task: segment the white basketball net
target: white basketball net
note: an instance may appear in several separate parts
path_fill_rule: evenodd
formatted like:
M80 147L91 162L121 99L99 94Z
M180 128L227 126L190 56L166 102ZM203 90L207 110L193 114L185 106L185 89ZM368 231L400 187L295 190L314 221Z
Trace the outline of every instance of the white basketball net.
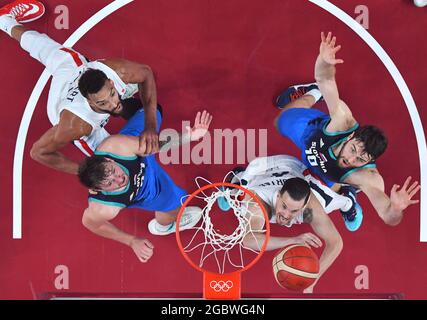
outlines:
M202 211L201 226L192 228L196 230L186 247L183 243L184 252L188 253L201 248L201 255L198 267L202 267L206 260L211 257L215 258L218 269L218 273L223 274L225 270L226 262L230 263L234 267L239 269L244 268L245 264L243 253L245 249L257 255L261 253L263 243L260 243L254 235L256 233L265 233L266 229L256 230L252 229L250 225L250 221L254 214L250 209L251 204L259 205L253 198L240 200L238 198L246 193L238 188L234 189L227 188L223 190L217 187L209 196L203 191L194 197L204 200L206 204ZM224 197L228 202L231 208L228 212L222 214L234 214L239 224L232 234L222 234L217 231L211 220L210 213L212 208L219 197ZM244 246L243 242L246 235L251 234L256 241L256 249ZM238 245L240 260L235 258L233 262L229 252ZM212 183L202 177L197 177L195 181L199 189L201 188L199 181L202 180L210 185ZM204 240L198 244L196 238L201 235ZM223 252L222 259L218 256Z

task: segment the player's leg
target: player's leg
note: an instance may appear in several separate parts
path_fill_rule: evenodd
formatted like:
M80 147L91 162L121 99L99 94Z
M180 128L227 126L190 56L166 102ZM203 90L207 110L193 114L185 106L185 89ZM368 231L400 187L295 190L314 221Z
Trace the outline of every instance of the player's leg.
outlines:
M229 172L226 175L224 182L245 186L248 182L241 179L241 176L246 169L247 168L240 166L234 168ZM227 211L231 208L229 203L226 197L221 196L217 198L217 203L219 207L222 211ZM220 187L220 190L225 190L230 188L226 188Z
M276 118L274 123L279 132L283 135L291 139L296 145L300 147L299 138L307 126L307 122L325 114L315 109L310 109L314 104L322 99L322 96L318 87L315 83L309 83L311 84L295 85L290 87L282 92L277 98L275 103L278 108L282 110Z
M30 31L30 29L22 25L18 25L14 27L13 27L11 31L11 37L18 41L20 44L22 36L25 32Z
M70 49L64 47L44 34L29 29L21 24L39 19L45 12L44 6L41 2L33 0L18 0L0 9L0 29L7 33L13 38L19 42L22 48L30 54L34 58L44 65L54 77L56 72L61 71L60 68L73 69L88 61L82 55Z
M361 207L356 201L356 189L347 185L342 187L336 192L321 183L321 182L310 175L306 175L305 178L309 183L313 193L321 204L322 206L328 214L336 210L340 210L346 226L349 231L356 231L361 226L363 219L363 212Z
M47 111L50 122L55 126L59 121L61 94L64 90L67 90L66 85L76 68L87 62L86 58L71 49L64 47L44 34L29 29L20 24L40 18L44 12L44 6L39 1L31 0L18 0L0 9L0 29L6 32L20 43L21 47L30 54L30 56L42 63L53 76L48 97Z
M62 46L45 35L41 34L22 25L21 23L32 21L41 17L45 11L43 4L38 1L30 0L18 0L7 5L0 9L0 29L10 35L14 39L18 41L23 49L27 51L33 57L50 69L49 72L54 73L48 62L53 58L52 50L57 50ZM27 16L31 13L31 17Z
M292 108L311 108L314 104L323 99L320 91L316 83L311 83L307 84L294 85L289 87L285 90L277 97L275 101L275 105L280 109L285 110Z
M155 214L155 221L161 226L168 227L172 227L173 222L175 222L179 209L176 209L168 212L156 211Z
M303 136L310 122L318 118L326 118L329 116L324 113L316 109L292 108L280 113L278 117L275 120L275 126L278 131L281 135L290 139L301 151L305 150L305 144L303 138Z
M350 199L352 204L350 208L346 209L342 209L340 210L346 226L349 231L355 231L359 229L362 223L363 219L363 211L361 207L357 202L356 196L357 192L356 188L350 185L344 185L339 189L339 194L346 197L346 198Z
M356 231L361 226L363 219L363 210L357 202L357 193L361 191L351 185L343 184L336 183L330 187L333 191L342 196L350 200L351 206L348 206L340 208L340 211L345 222L347 229L351 231Z
M21 23L27 23L38 19L44 15L45 11L45 7L41 2L33 0L17 0L6 5L0 8L0 29L8 34L13 38L20 42L22 34L28 30L27 28L21 25Z
M176 229L176 222L177 216L179 212L179 208L174 210L166 212L160 211L155 211L155 218L150 221L148 225L149 232L155 235L166 235L170 234L175 233ZM200 219L203 211L199 208L194 206L189 206L184 209L179 225L179 230L181 231L189 229L193 227L198 223Z

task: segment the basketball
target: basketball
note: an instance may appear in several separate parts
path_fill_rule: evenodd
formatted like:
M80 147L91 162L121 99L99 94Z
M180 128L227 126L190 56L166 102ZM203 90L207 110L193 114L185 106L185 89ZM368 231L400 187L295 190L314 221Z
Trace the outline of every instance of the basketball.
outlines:
M301 291L310 286L317 279L319 271L319 261L317 255L309 246L298 244L288 246L280 250L275 256L273 260L273 270L274 276L277 282L281 287L294 291Z

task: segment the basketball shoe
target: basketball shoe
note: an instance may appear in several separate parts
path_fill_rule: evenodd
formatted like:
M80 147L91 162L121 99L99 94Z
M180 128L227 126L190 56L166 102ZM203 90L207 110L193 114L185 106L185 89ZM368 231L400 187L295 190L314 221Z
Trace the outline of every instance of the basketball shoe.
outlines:
M289 87L285 90L277 97L275 101L275 105L280 109L282 109L288 104L291 102L296 100L304 95L308 92L314 89L320 90L319 89L316 83L308 83L310 84L306 84L294 85ZM323 97L321 97L315 102L322 101Z
M361 206L357 203L356 198L356 194L357 190L353 186L345 185L340 188L340 194L347 197L351 200L353 204L351 208L347 211L341 211L342 216L343 216L346 227L349 231L355 231L359 229L362 223L363 219L363 212Z
M19 23L25 23L33 21L38 19L44 15L45 11L45 7L41 2L33 0L17 0L4 6L0 10L0 16L7 15L13 18Z
M414 0L414 4L418 7L422 7L427 6L427 0Z
M187 230L195 226L199 221L202 216L202 211L199 207L193 206L189 206L185 208L180 220L179 231ZM176 222L174 222L170 225L168 229L163 230L164 227L159 224L156 219L152 219L148 224L148 228L151 234L163 236L164 235L168 235L176 232Z
M228 172L227 178L224 182L237 184L240 185L240 184L244 185L248 183L244 180L241 180L235 177L239 174L247 169L244 167L235 167L229 174ZM218 197L217 200L217 204L222 211L227 211L230 209L230 205L225 197ZM222 188L221 186L221 190L224 190L223 186Z

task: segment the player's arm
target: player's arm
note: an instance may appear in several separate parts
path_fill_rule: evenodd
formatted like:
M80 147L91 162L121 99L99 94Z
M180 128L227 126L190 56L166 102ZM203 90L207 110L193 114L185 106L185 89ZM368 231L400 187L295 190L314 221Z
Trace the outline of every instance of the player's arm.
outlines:
M185 132L173 137L167 141L160 141L160 145L161 149L157 152L164 152L169 150L182 144L188 143L191 141L196 141L203 137L208 131L211 122L213 117L206 111L196 113L194 125L193 127L187 127ZM130 156L134 155L145 156L147 155L144 148L141 148L138 137L117 134L110 136L102 142L102 144L96 149L99 151L111 152L123 156Z
M145 128L141 135L140 140L141 147L144 147L147 154L155 153L159 149L158 140L159 138L156 130L157 124L157 96L155 79L152 69L147 65L138 63L123 59L110 59L102 61L107 65L117 72L121 79L126 83L138 83L140 98L143 104L145 115Z
M411 177L408 177L400 190L398 190L401 186L394 184L390 193L390 197L389 198L385 192L384 180L376 169L367 169L365 170L361 170L350 175L344 182L358 186L366 195L382 220L388 225L394 226L399 224L403 217L404 210L410 205L418 203L420 200L411 200L420 189L420 185L416 181L411 184Z
M311 213L305 213L305 222L309 222L314 231L324 242L324 248L319 260L320 266L319 271L319 275L315 282L303 292L307 293L311 293L318 280L332 264L336 259L342 250L343 248L343 241L340 235L332 221L324 211L319 202L312 196L310 207Z
M64 110L61 114L60 122L56 125L45 132L34 144L30 152L31 157L42 164L54 169L64 172L73 174L77 174L78 170L78 163L64 156L59 150L60 150L69 143L91 133L92 127L86 122L72 113L66 110Z
M249 217L250 228L243 241L243 245L254 250L261 250L262 247L266 238L264 230L265 219L261 208L255 203L249 203L249 211L251 214ZM275 250L293 244L307 244L314 247L319 247L322 245L321 240L311 233L305 233L298 236L292 237L282 237L270 236L266 247L266 251ZM265 202L260 199L267 211L272 210ZM251 198L248 194L245 198L247 200Z
M153 254L153 245L146 239L136 237L121 230L111 223L109 221L115 218L122 208L114 206L110 206L90 201L88 207L84 212L82 220L83 225L92 232L98 235L109 239L114 240L131 247L141 262L147 262Z
M318 57L317 57L315 65L315 78L324 99L327 105L331 121L326 129L331 132L344 131L352 127L356 124L356 120L354 119L350 110L346 104L340 99L337 85L335 77L336 69L336 64L344 63L342 59L336 59L335 54L340 50L341 46L335 46L336 41L336 37L332 37L330 31L327 36L325 36L323 32L321 34L321 43Z

